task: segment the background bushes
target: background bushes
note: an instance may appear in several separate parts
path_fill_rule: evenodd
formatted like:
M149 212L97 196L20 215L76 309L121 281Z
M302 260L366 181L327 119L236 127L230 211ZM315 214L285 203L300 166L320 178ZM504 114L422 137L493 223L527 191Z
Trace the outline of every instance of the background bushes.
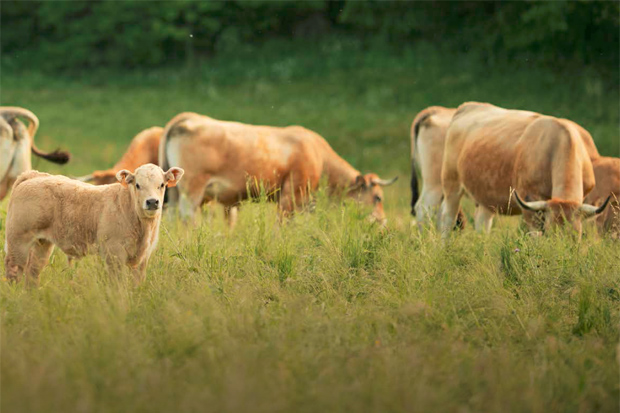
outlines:
M208 58L223 48L247 47L275 38L290 40L301 38L328 41L333 35L359 38L367 48L378 44L405 49L421 39L447 50L472 52L491 65L499 60L567 67L575 64L593 66L616 77L619 60L620 7L618 2L599 1L507 2L452 2L440 1L418 2L366 1L187 1L99 1L3 1L1 10L2 26L2 64L6 67L35 67L51 71L78 70L98 67L111 68L148 67L191 62L197 58Z

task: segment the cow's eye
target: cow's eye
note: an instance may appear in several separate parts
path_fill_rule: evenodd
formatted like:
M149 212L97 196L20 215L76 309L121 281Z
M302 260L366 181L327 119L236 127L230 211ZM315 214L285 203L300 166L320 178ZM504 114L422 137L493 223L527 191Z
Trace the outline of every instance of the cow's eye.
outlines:
M140 190L140 185L138 184L136 184L136 189L139 190Z
M164 187L164 183L163 182L160 186L160 189Z
M374 197L374 201L375 203L379 203L382 202L382 198L380 196L376 195Z

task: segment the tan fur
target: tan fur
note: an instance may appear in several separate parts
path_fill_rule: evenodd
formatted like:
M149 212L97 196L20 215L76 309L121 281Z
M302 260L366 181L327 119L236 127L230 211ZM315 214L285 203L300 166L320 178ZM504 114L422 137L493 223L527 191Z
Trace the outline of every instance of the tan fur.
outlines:
M5 265L8 279L14 280L25 272L34 282L46 264L55 244L70 258L79 258L95 251L105 258L112 269L117 269L120 264L125 264L132 268L140 279L144 277L148 261L157 243L165 185L172 186L181 178L183 171L176 167L165 173L157 165L147 164L136 169L135 175L126 170L119 172L118 178L121 183L99 186L87 184L61 176L55 176L35 171L31 171L21 174L15 183L7 214L6 231L6 254Z
M29 110L18 107L0 107L0 201L5 197L15 181L20 174L31 169L31 152L52 162L63 164L69 160L70 154L66 152L58 151L51 153L45 153L38 149L33 139L39 127L39 119ZM25 119L29 123L27 128L20 119Z
M608 232L616 237L620 237L620 158L610 157L600 157L592 161L596 182L594 189L585 198L584 203L595 205L601 205L610 194L612 194L612 200L606 211L597 217L597 224L600 231L604 232Z
M126 169L132 172L141 165L149 163L158 165L158 153L160 140L164 130L162 127L152 127L142 131L133 138L129 146L118 162L111 169L94 171L91 178L87 181L97 185L109 184L116 182L116 173L122 169Z
M571 121L565 120L576 129L591 160L596 180L596 186L583 202L594 205L601 205L610 194L620 200L620 159L600 156L590 133L579 125ZM432 115L423 122L424 127L419 126L418 135L418 141L424 139L424 135L431 137L435 141L444 142L448 127L444 125L449 123L456 109L451 109L433 106L422 111L416 116L411 130L429 111ZM417 155L419 165L423 165L423 158L432 160L433 168L421 168L422 178L424 184L422 193L428 190L432 194L441 193L441 167L436 167L443 162L436 160L443 157L444 146L439 145L431 146L429 151L423 151L412 139L412 149ZM618 201L611 203L609 208L596 219L600 232L609 231L620 234L620 223ZM428 210L439 207L443 194L438 196L430 197L422 195L416 205L418 222L420 222L420 216L424 217L421 206ZM478 230L489 229L494 211L486 211L480 206L476 212L476 226ZM488 104L471 102L460 107L460 115L482 107L495 108L495 106ZM521 213L520 209L511 208L510 213ZM532 121L543 115L532 117Z
M559 214L567 215L576 228L580 229L580 221L571 214L566 214L567 209L573 210L582 204L583 198L594 188L594 174L589 154L595 154L595 147L583 141L591 135L584 136L585 130L571 121L545 116L532 112L504 109L488 104L472 102L461 105L454 116L447 133L442 169L442 183L444 196L441 227L445 235L453 224L462 194L466 191L480 207L487 211L479 224L480 227L490 228L493 212L505 214L517 214L522 212L511 194L511 189L515 189L529 201L554 199L550 204L551 222L560 223ZM526 211L526 222L533 224L531 213ZM566 204L557 208L551 206L558 204Z
M432 216L437 214L443 196L441 182L441 171L445 142L445 136L451 120L456 110L437 106L433 106L423 110L417 114L412 123L411 132L411 157L419 167L422 178L422 190L419 198L415 204L415 215L419 225L424 225Z
M221 121L193 113L182 113L173 118L168 124L160 145L160 164L180 166L186 170L186 177L179 187L181 214L189 217L206 200L216 200L227 207L233 207L244 199L259 195L261 184L270 199L276 200L282 213L286 214L308 203L309 192L316 189L322 176L326 178L330 194L346 194L360 201L373 206L373 216L380 221L385 221L382 202L383 194L379 177L374 174L362 175L348 163L334 152L326 140L314 132L300 126L278 127L247 125L235 122Z

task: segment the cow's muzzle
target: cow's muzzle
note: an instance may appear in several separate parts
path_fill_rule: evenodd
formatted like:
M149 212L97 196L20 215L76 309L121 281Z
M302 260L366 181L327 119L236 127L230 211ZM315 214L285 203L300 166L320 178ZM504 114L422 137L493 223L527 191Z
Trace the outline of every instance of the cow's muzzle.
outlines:
M147 199L145 203L145 209L148 210L158 210L160 206L160 202L159 199Z

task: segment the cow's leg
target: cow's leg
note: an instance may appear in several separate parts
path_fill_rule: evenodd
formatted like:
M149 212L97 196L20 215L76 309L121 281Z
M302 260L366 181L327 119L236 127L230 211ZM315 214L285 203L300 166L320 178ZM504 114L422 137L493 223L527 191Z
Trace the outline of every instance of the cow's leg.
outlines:
M177 186L179 195L179 213L183 219L189 219L193 217L195 213L202 205L206 186L209 176L204 174L196 174L186 171L182 181L181 180Z
M491 229L493 221L495 215L494 212L485 207L478 205L475 212L475 227L476 231L480 232L484 231L485 233L489 233Z
M132 273L134 277L134 281L135 285L138 285L146 279L146 270L148 263L148 259L143 259L137 266L132 268Z
M235 228L237 223L238 217L238 209L239 207L235 205L236 206L225 206L224 209L225 218L227 219L229 227L231 230Z
M297 209L301 208L307 200L307 193L306 186L297 182L289 175L284 181L281 189L279 202L278 204L281 218L287 217Z
M5 266L7 279L10 281L17 281L18 277L23 274L28 262L30 250L32 243L31 239L24 237L19 238L15 237L11 241L6 243L6 248Z
M27 265L25 272L29 279L34 285L38 284L38 278L41 271L47 264L54 248L54 244L44 239L40 239L35 241L31 248Z
M434 188L430 190L423 189L421 196L415 206L417 224L420 228L428 223L428 220L437 219L436 223L440 217L439 212L443 194L441 188Z
M104 258L106 262L107 272L115 276L119 276L121 274L123 266L127 263L127 253L125 249L119 244L121 243L111 245L103 243L100 247L100 253Z
M15 178L8 176L6 176L0 183L0 201L5 198L5 197L11 188L14 182L15 182Z

